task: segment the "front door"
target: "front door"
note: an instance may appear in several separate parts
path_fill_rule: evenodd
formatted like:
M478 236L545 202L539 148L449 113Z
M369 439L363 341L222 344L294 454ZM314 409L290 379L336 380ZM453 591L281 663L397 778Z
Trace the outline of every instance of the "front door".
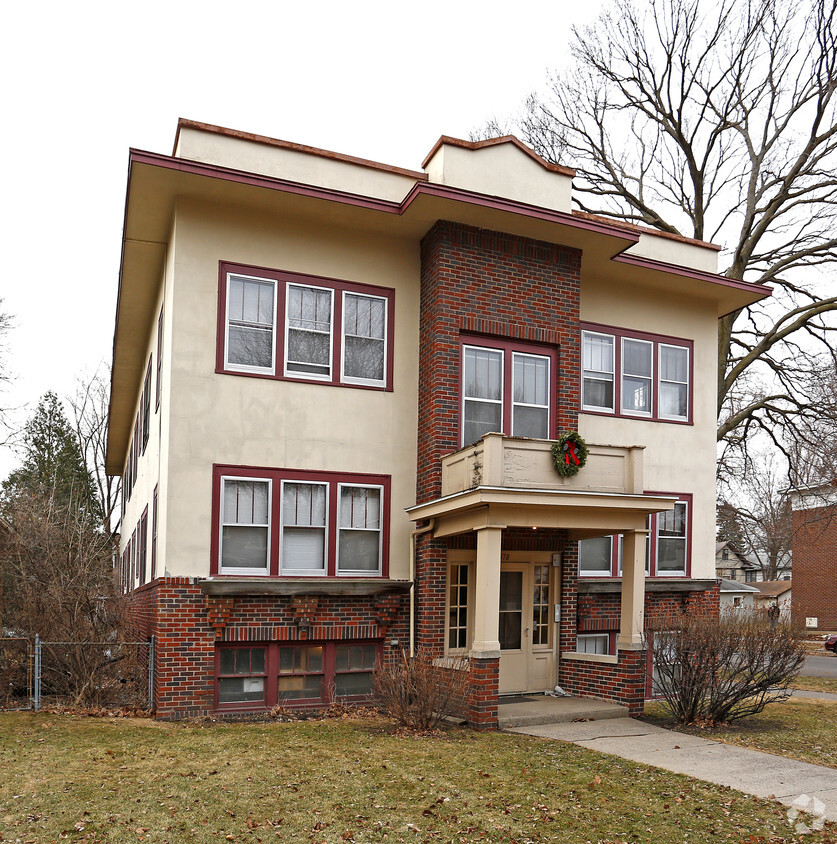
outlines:
M554 666L554 625L552 621L552 566L545 564L519 563L505 563L501 566L499 617L500 661L499 694L530 692L541 692L552 689L555 685Z

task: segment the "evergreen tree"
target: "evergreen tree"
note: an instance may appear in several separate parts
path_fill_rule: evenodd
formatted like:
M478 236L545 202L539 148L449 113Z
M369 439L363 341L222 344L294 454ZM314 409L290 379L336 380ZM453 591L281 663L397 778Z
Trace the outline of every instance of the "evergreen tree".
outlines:
M56 506L79 512L98 525L101 520L101 509L93 479L85 463L78 439L65 414L57 395L50 391L42 397L34 414L24 429L22 465L10 474L2 484L3 497L5 505L22 495L50 497Z

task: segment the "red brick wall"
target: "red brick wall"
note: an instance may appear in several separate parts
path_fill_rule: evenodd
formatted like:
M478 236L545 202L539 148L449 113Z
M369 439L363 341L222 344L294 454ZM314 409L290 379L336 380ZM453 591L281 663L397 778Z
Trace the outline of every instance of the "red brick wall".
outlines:
M576 428L580 378L579 339L579 295L581 252L567 247L441 221L422 240L419 377L419 415L417 501L421 503L439 496L441 487L441 456L459 449L459 354L461 333L480 334L535 343L547 343L559 349L558 397L555 432Z
M817 617L819 630L837 631L837 506L793 511L793 565L791 609L793 622L804 625L807 617Z
M190 578L160 578L134 591L130 597L135 626L142 639L155 635L155 668L154 701L157 716L167 720L208 714L214 708L214 655L216 644L223 642L252 641L256 642L396 638L406 647L408 638L406 595L386 595L365 597L263 596L211 597L203 594ZM385 647L385 657L396 649Z

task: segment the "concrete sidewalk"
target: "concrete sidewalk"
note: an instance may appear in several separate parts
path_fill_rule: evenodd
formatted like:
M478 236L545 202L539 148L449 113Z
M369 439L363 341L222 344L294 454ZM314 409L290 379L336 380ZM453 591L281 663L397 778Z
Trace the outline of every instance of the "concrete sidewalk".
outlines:
M789 806L804 793L825 803L824 818L837 822L837 770L726 744L661 728L629 718L616 718L602 721L587 721L511 728L507 731L569 742L598 751L736 789L766 799L775 799Z

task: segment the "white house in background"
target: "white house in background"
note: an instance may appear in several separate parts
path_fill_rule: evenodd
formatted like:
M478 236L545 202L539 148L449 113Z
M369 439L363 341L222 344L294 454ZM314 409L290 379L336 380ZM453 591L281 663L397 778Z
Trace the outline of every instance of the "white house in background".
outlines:
M755 598L759 593L759 589L754 585L724 578L720 579L720 610L722 614L733 610L749 611L755 608Z

